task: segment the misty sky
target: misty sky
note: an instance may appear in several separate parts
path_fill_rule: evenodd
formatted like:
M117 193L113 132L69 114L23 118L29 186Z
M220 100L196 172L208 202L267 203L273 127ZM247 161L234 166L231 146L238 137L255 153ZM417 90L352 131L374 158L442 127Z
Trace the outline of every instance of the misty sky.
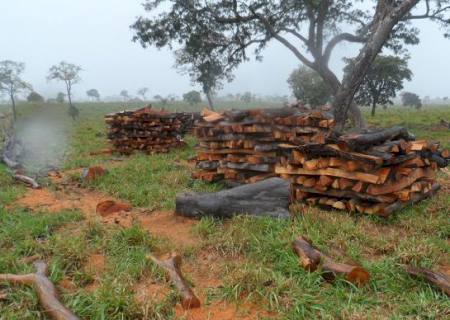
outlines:
M46 77L49 67L63 60L83 66L82 83L74 88L76 98L85 98L86 89L97 88L103 97L117 95L124 88L134 95L138 88L145 86L150 88L150 95L181 94L192 88L189 77L180 75L173 67L174 59L171 52L152 48L144 49L138 44L131 41L133 34L129 27L138 15L143 14L142 0L1 0L0 39L1 43L0 60L9 59L26 63L27 70L24 78L33 84L35 90L48 97L55 96L57 91L63 91L63 85L59 83L48 83ZM414 74L413 80L405 85L405 89L416 92L422 96L428 95L434 97L450 96L450 40L444 39L438 27L431 22L419 22L421 44L410 48L411 57L410 67ZM286 80L292 69L299 65L292 53L274 41L267 49L262 63L252 61L240 67L233 82L225 85L221 93L234 93L248 91L261 94L290 94ZM355 56L358 47L346 44L339 47L334 53L331 64L333 70L341 74L343 56Z

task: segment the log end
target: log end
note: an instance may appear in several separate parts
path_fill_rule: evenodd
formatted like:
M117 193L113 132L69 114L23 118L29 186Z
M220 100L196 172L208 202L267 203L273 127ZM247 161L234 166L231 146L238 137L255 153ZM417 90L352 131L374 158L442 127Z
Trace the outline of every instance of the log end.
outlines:
M192 296L187 298L183 298L181 302L182 307L186 310L191 309L199 308L201 305L201 303L199 299L194 295Z

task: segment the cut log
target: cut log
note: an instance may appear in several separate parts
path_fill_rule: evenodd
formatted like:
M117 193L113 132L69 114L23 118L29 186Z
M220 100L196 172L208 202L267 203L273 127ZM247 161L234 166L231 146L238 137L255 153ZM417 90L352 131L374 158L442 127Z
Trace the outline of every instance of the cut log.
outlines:
M344 150L361 151L366 149L371 146L373 146L388 140L392 140L403 139L407 141L414 140L414 137L408 132L406 128L402 127L395 127L368 133L355 133L343 135L339 137L338 142L339 147Z
M393 181L382 185L370 185L367 189L367 193L374 195L380 195L387 194L399 191L407 187L419 179L426 177L431 179L434 175L434 172L428 168L424 169L418 168L420 169L415 170L410 176L404 177L397 181Z
M333 281L336 275L343 276L350 282L359 285L365 285L370 279L370 274L363 268L359 266L335 262L333 259L324 254L312 245L311 241L305 237L299 236L293 243L294 252L300 257L300 263L307 271L316 271L320 265L323 272L323 277L328 280Z
M199 218L203 216L213 216L223 218L228 218L240 214L255 216L267 216L281 218L289 218L289 183L281 178L271 178L266 180L259 182L213 193L205 193L201 194L189 193L185 193L177 195L176 200L176 214L184 216Z
M14 174L14 176L13 176L15 180L22 182L34 189L38 189L41 188L39 184L36 181L36 180L30 177L24 175L18 174Z
M405 269L407 273L415 277L423 278L430 283L437 287L449 296L450 296L450 276L447 274L441 272L435 271L430 270L425 268L418 268L410 266L407 266Z
M177 254L172 254L170 258L166 260L160 260L152 255L148 255L147 258L152 261L160 267L164 269L167 273L172 283L177 289L181 297L181 304L184 309L188 309L199 308L201 304L199 299L196 296L183 276L180 268L182 261L181 256Z
M60 320L78 320L79 318L62 304L59 299L58 293L55 286L47 277L48 267L43 261L36 261L34 265L36 269L36 273L22 275L6 274L0 274L0 282L8 282L14 284L19 284L32 285L36 290L41 305L44 311L51 319Z

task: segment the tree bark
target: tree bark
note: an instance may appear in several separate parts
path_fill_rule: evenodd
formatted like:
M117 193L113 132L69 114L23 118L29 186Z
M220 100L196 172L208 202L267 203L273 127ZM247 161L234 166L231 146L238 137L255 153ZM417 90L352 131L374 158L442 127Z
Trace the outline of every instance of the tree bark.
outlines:
M372 103L371 116L374 117L375 115L376 106L376 102L374 100Z
M207 98L209 107L212 110L214 110L214 103L212 98L211 93L210 91L206 91L205 94Z
M10 95L11 103L12 103L13 117L15 123L17 120L17 116L16 105L14 95L12 92Z

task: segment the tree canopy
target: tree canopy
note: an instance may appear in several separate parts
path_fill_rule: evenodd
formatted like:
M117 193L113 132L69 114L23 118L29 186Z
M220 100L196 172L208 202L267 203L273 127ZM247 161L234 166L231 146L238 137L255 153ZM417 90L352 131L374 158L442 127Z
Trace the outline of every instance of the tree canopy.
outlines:
M294 95L298 100L308 104L314 107L322 105L330 101L331 95L331 90L328 85L324 82L323 78L315 71L305 66L300 66L299 68L293 71L289 77L288 82L292 90Z
M33 91L27 96L27 100L28 102L39 103L44 102L44 97L42 96L38 93L34 91Z
M149 88L145 87L141 87L143 88L140 88L137 92L138 95L142 97L143 100L146 100L146 96L149 91Z
M358 104L372 107L371 115L375 115L376 106L380 104L384 105L393 104L392 98L395 98L397 92L403 89L403 84L404 80L411 80L412 74L411 70L408 67L407 59L396 56L382 55L378 55L368 70L360 87L355 96L355 100ZM344 72L351 72L353 65L353 60L349 59Z
M95 99L98 101L100 100L100 95L98 90L96 89L91 89L86 92L86 93L88 97Z
M183 100L191 105L198 104L201 102L201 97L200 92L193 90L183 94Z
M21 77L25 69L25 63L17 62L9 60L0 61L0 62L0 93L6 93L10 99L12 107L14 120L18 119L17 118L17 113L15 99L17 94L21 92L26 91L32 90L32 85L24 81Z
M128 91L124 89L125 90L121 90L120 95L121 96L123 97L124 101L126 101L130 99L130 97Z
M401 95L402 104L405 106L409 106L414 107L419 110L422 106L422 102L420 98L417 94L410 92L403 92Z
M415 44L419 42L418 29L414 27L414 22L421 19L428 19L441 25L445 36L450 37L450 0L383 0L373 1L329 0L306 0L302 1L282 0L219 0L214 2L206 0L187 1L183 0L145 0L144 9L151 13L148 17L140 16L132 26L135 32L134 40L139 42L144 46L153 45L157 47L182 48L196 42L196 54L210 54L223 68L224 72L231 72L243 62L247 61L252 53L258 59L262 58L263 51L271 41L278 41L294 54L302 64L318 72L332 90L334 111L339 130L343 128L349 109L359 125L363 124L359 110L352 101L368 69L375 58L383 48L389 48L397 53L405 49L404 44ZM340 80L328 65L335 46L342 42L360 43L361 49L355 58L355 67Z

